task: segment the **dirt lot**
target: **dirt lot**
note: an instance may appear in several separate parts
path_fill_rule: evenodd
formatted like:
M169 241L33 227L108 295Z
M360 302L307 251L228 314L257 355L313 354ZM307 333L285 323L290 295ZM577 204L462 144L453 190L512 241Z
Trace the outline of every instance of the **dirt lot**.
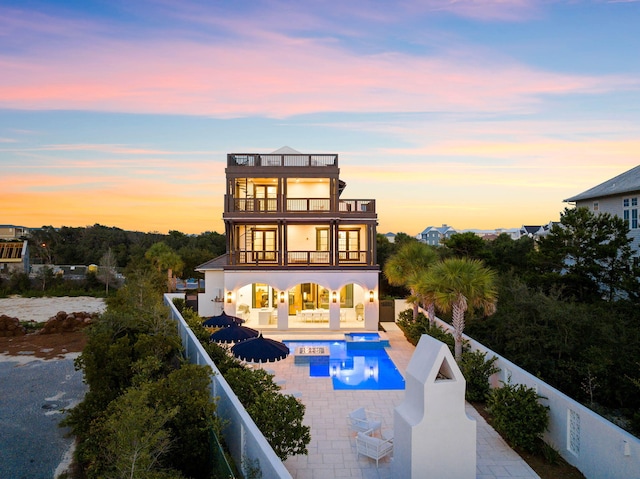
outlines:
M11 358L14 362L17 356L25 360L35 357L45 359L51 359L64 357L71 353L77 353L81 352L86 342L85 334L80 331L53 334L28 334L24 336L0 337L0 360ZM77 312L100 313L105 310L104 300L100 298L86 297L58 297L36 298L25 298L17 297L0 298L0 315L5 315L17 318L21 321L45 322L62 310L71 314Z
M44 359L53 359L65 357L70 353L78 353L82 351L86 342L86 337L83 331L70 332L53 334L28 334L23 336L13 337L0 337L0 355L11 356L15 361L15 357L24 357L22 358L34 357Z

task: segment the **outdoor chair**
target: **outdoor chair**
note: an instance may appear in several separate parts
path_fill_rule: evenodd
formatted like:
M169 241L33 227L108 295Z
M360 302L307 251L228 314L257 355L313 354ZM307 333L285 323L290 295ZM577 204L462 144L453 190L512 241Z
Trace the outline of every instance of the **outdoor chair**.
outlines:
M355 410L348 415L348 422L351 430L357 432L376 431L380 431L382 425L381 416L375 412L368 411L361 407Z
M393 444L392 439L385 439L372 436L373 431L371 430L364 432L358 432L356 439L358 457L361 454L376 460L376 467L378 467L380 459L392 453L393 449Z

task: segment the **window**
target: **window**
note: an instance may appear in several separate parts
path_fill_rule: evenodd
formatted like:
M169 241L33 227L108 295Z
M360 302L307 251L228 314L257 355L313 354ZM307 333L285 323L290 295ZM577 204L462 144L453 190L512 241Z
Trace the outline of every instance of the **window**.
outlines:
M630 221L629 214L629 210L624 210L623 213L623 218L628 227L629 227Z
M629 206L629 200L630 199L627 198L623 199L623 206L624 208L628 208Z
M252 230L252 248L254 256L254 260L259 261L264 260L271 261L275 261L276 257L276 230Z
M268 185L255 185L255 194L259 211L277 211L277 187Z
M595 211L599 211L599 204L598 202L594 202L593 205L593 209L594 213Z
M338 233L338 243L339 257L341 260L356 261L359 259L359 254L360 242L359 238L360 234L360 230L340 230Z
M316 251L329 251L329 228L318 228L316 231Z
M631 206L634 207L632 206L637 206L638 204L638 200L637 202L638 198L636 197L632 198L631 199Z
M638 227L638 210L636 209L632 209L631 212L631 229L637 229Z

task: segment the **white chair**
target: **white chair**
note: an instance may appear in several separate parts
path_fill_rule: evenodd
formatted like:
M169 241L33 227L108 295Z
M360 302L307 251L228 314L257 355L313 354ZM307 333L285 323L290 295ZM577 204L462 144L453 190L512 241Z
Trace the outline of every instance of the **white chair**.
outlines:
M376 468L379 464L379 460L387 455L392 453L393 449L393 444L392 439L383 439L369 435L374 431L370 430L365 432L357 432L356 441L358 456L361 454L376 460Z
M382 426L381 415L370 411L368 411L361 407L350 413L347 417L350 429L355 432L380 431Z

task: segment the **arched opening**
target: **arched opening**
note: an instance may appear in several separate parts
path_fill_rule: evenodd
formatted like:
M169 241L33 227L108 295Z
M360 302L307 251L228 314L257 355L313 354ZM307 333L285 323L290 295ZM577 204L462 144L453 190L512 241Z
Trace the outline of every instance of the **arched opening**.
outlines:
M318 283L304 282L282 290L268 283L251 283L238 288L235 293L236 303L236 315L245 320L247 326L262 329L282 329L285 323L285 329L343 329L347 330L364 329L365 302L368 291L358 284L350 283L334 289ZM279 314L286 316L286 318L279 318Z

